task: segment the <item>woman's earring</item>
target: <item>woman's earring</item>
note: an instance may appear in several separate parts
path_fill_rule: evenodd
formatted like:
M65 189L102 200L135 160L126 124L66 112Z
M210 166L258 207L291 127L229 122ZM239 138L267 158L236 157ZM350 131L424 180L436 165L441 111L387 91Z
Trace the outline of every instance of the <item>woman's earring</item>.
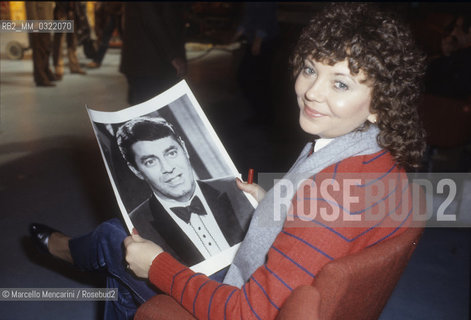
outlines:
M374 124L376 124L377 120L377 116L374 114L370 114L367 118L368 121Z

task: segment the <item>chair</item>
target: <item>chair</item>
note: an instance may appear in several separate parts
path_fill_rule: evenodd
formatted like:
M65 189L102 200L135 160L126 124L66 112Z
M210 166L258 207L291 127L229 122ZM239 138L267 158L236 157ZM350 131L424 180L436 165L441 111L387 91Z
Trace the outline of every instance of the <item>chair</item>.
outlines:
M137 311L135 315L134 320L195 320L195 317L185 309L175 300L171 297L164 294L160 294L153 297L140 306Z
M408 228L403 234L361 251L333 261L325 265L317 276L312 286L302 286L295 289L288 298L279 313L278 320L318 319L327 320L340 319L344 320L353 319L377 319L385 305L409 260L423 231L423 226ZM196 319L172 298L165 295L157 295L142 305L136 314L135 319L139 320L148 319L169 320L180 319L187 320Z
M328 263L322 268L312 286L302 286L295 289L284 303L277 320L317 319L328 320L340 319L345 320L352 319L356 320L377 319L381 313L409 260L423 231L423 227L410 228L400 235L354 254L346 256Z

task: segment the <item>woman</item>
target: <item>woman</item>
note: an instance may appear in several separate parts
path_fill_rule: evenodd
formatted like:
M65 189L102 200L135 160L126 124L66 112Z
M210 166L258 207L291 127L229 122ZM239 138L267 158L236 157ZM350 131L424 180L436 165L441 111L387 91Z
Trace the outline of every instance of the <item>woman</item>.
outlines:
M298 286L313 283L317 272L329 261L356 252L402 233L411 220L412 213L405 169L418 166L424 149L423 134L419 126L415 106L419 93L419 79L423 73L424 58L415 48L408 31L394 19L364 4L333 4L315 16L303 31L294 52L291 62L296 79L295 86L300 115L299 124L304 131L319 138L315 144L308 143L293 166L280 183L266 193L257 186L238 181L239 188L251 193L260 201L247 234L222 283L193 272L155 244L135 234L125 239L126 260L131 270L139 277L150 280L157 288L172 296L198 318L246 318L273 319L292 290ZM58 248L60 233L52 233L49 248ZM102 228L94 233L95 237L104 237ZM74 262L77 253L71 252Z

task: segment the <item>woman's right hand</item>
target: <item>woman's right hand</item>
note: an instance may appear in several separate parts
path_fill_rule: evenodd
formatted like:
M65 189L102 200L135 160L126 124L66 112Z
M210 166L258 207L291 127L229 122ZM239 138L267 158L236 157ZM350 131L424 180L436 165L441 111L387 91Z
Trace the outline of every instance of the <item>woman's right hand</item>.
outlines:
M250 194L251 195L259 202L262 200L266 193L266 192L263 188L256 184L255 183L249 184L246 182L244 182L238 178L236 178L236 183L239 189Z
M148 278L148 273L153 261L159 254L163 252L162 248L153 242L145 239L141 237L133 230L133 234L129 236L124 239L125 252L125 259L128 264L130 269L135 273L135 275L141 278Z

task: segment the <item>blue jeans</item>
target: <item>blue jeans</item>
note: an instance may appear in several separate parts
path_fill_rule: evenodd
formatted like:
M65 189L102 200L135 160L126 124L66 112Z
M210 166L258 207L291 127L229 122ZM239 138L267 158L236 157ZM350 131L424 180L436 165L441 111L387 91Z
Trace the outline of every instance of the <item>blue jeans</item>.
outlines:
M80 269L86 271L94 271L103 272L106 277L106 283L108 288L117 288L118 292L117 301L106 300L105 304L104 319L132 319L138 307L147 300L160 292L157 288L152 285L149 281L138 278L130 271L126 270L126 263L124 257L124 252L123 241L128 235L119 219L115 218L104 222L89 234L71 239L69 245L74 264ZM226 268L211 276L212 280L222 281L228 268Z

